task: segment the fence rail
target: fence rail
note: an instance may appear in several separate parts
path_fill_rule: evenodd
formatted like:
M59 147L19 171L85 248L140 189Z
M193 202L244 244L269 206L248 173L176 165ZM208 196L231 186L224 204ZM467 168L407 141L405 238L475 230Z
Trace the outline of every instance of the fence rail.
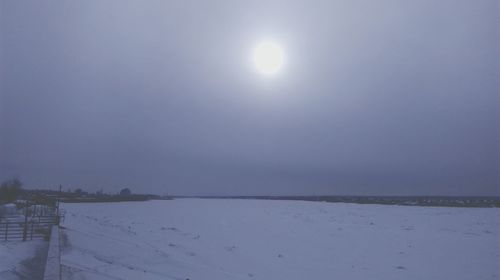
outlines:
M54 208L43 205L26 205L25 209L21 209L23 213L13 213L6 215L0 217L0 241L22 241L38 239L43 239L48 240L50 234L50 230L53 225L58 225L63 213L59 213L58 208Z
M48 236L49 232L48 230L53 223L49 223L43 224L36 222L32 221L26 224L25 223L9 222L0 222L0 233L1 240L7 241L10 240L21 240L46 239Z

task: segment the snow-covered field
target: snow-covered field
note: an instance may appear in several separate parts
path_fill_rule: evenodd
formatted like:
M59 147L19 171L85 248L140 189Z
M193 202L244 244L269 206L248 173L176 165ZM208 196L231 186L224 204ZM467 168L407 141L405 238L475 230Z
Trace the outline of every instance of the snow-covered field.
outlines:
M450 279L459 280L500 279L500 209L443 208L370 205L293 201L211 199L178 199L167 201L80 204L63 204L63 208L67 210L63 242L62 260L64 276L68 279L201 279L205 280L262 279L385 279Z

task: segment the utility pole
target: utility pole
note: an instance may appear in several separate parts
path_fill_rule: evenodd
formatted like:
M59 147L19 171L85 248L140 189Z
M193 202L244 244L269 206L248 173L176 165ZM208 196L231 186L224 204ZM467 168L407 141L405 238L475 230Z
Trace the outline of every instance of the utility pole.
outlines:
M59 194L56 200L56 224L58 225L60 224L59 209L59 202L62 195L62 185L60 185L59 188Z

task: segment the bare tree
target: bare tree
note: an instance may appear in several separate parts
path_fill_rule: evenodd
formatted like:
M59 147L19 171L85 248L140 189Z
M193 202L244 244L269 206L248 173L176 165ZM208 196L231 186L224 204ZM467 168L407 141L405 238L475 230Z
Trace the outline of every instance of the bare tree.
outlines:
M14 178L4 181L0 186L0 201L11 202L16 200L18 196L22 193L22 183L18 178L14 177Z
M120 193L121 196L130 196L131 194L131 190L129 188L125 188L121 190Z

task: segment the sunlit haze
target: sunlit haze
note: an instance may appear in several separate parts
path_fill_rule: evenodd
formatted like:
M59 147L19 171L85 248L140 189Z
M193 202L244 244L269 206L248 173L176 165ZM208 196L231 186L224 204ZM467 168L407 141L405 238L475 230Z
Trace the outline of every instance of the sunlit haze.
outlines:
M282 48L277 44L273 42L262 42L257 45L253 53L253 61L257 70L261 73L267 75L271 75L276 74L280 70L283 65L284 59L284 53Z

